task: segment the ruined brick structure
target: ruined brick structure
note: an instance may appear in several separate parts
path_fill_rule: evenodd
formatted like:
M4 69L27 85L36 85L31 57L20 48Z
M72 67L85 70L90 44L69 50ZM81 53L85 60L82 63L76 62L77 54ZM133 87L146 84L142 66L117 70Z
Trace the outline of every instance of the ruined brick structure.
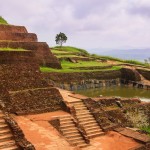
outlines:
M59 110L63 108L62 98L58 90L51 85L46 82L43 77L39 69L39 64L43 63L43 65L47 65L53 67L59 68L61 67L59 63L55 57L51 54L47 44L45 43L36 43L36 34L28 34L25 28L23 27L12 26L8 26L0 25L0 32L3 34L0 34L0 40L0 82L0 100L6 105L7 111L20 114L37 113L51 111ZM2 49L8 47L18 49L17 51L7 51ZM19 51L19 48L26 49L22 51ZM8 41L9 38L13 41Z
M36 34L32 33L28 33L25 27L21 26L2 25L0 25L0 26L0 49L9 47L10 48L14 48L16 49L21 48L27 50L34 51L39 64L42 66L45 66L55 68L61 68L61 66L59 62L56 57L52 54L47 43L43 42L37 42L38 40Z

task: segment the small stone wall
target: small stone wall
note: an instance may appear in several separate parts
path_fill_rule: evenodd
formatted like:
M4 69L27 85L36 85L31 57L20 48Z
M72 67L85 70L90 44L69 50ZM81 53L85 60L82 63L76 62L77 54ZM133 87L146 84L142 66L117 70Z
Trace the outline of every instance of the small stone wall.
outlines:
M128 68L122 68L121 71L122 75L122 79L133 81L140 81L141 79L140 75L136 70Z
M42 89L31 89L23 91L13 92L10 93L10 108L11 112L13 112L19 114L37 113L50 112L59 110L63 110L64 108L64 104L62 100L62 97L59 92L56 88L44 88ZM7 107L9 107L8 105Z
M5 47L6 49L6 47L15 48L21 48L35 52L36 59L38 60L39 65L44 66L55 68L56 68L60 69L61 67L60 63L56 57L54 56L50 50L48 45L44 42L12 42L8 41L10 42L2 41L4 42L0 42L0 46L1 48Z
M118 86L120 85L120 80L118 79L106 80L102 80L91 79L87 80L82 80L81 82L75 83L69 83L71 84L63 83L58 84L60 83L53 84L56 86L60 88L73 91L75 90L90 89L103 87Z
M96 119L100 124L103 129L107 129L107 125L109 128L109 124L112 123L118 124L119 126L126 127L136 127L149 126L150 124L150 103L146 103L144 104L138 99L130 99L112 98L98 98L96 99L85 99L84 102L86 105L94 115Z
M41 88L49 86L47 82L43 79L42 78L41 73L40 75L39 69L37 64L34 64L20 63L18 61L19 65L16 64L0 65L0 81L1 79L0 85L1 85L7 89L9 91L15 91L28 89L37 88Z
M141 75L142 73L142 75L145 79L150 80L150 70L142 69L137 69L137 70Z
M18 146L20 150L35 150L35 147L28 141L27 140L25 137L24 133L23 132L16 122L9 116L5 116L5 118L4 118L6 122L9 126L12 132L15 139L16 143Z
M18 64L23 62L24 63L36 64L37 61L35 57L35 53L30 51L0 51L0 65L3 64Z
M27 33L27 31L25 27L24 26L20 26L8 25L4 25L0 24L0 31L8 32L21 33Z
M144 103L146 104L141 104L131 107L127 108L126 110L126 114L125 114L127 118L129 118L133 123L134 127L137 127L150 126L150 103Z
M37 37L36 34L32 33L15 33L11 32L13 33L9 32L6 32L0 31L0 40L16 41L33 42L36 42L37 41Z
M43 73L43 75L46 81L50 82L54 85L63 89L71 90L82 89L93 88L97 88L105 86L118 85L120 85L120 81L119 79L121 76L121 72L119 71L98 71L96 72L89 72L71 73Z

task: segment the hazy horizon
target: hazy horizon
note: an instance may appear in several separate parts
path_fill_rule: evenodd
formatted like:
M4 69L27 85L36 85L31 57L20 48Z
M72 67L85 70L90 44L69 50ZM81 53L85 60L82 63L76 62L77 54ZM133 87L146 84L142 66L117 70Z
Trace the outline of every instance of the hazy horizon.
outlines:
M103 47L115 49L138 48L144 48L150 47L150 41L149 43L150 35L150 0L134 0L130 1L122 0L81 0L83 1L75 0L61 0L60 2L53 0L32 0L29 5L26 0L7 0L3 1L1 0L0 11L0 15L6 19L10 24L26 26L29 32L37 33L39 41L43 41L47 42L50 46L55 44L55 36L60 32L64 32L68 38L67 45L70 45L82 48L89 49Z

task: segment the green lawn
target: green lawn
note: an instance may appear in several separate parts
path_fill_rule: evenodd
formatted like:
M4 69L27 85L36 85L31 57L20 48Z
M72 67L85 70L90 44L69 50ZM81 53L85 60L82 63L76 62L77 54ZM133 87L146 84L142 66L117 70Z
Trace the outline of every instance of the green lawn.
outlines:
M16 48L18 49L6 47L4 48L0 48L0 51L29 51L21 48Z
M58 46L51 48L52 51L54 51L54 50L59 53L59 52L66 51L66 52L73 52L73 53L83 53L83 54L86 54L89 55L89 53L86 50L80 49L81 48L71 47L71 46L64 46L61 48ZM58 52L59 51L59 52Z
M84 71L84 67L88 68L86 67L103 66L107 66L108 64L103 63L99 62L89 61L81 61L77 63L72 63L68 61L62 61L61 66L62 64L62 69L55 69L46 67L42 67L39 69L43 72L62 72L66 73L73 72L88 72L99 71L114 70L118 70L122 68L119 66L113 66L112 68L106 69L98 69L92 70L88 69L90 70L85 69ZM78 67L83 67L83 69L78 69ZM70 69L72 68L77 68L75 69Z
M8 25L7 21L2 17L0 15L0 24L3 24Z
M150 136L150 126L146 126L148 127L142 127L141 130L146 131Z

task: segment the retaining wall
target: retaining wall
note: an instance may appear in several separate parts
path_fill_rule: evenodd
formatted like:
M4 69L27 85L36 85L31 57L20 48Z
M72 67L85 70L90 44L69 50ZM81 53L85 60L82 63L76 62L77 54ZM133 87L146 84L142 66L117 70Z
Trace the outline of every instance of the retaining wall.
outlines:
M4 25L0 24L0 31L8 32L21 33L27 33L27 31L25 27L24 26L20 26L8 25Z
M36 42L37 40L37 38L36 34L32 33L20 33L6 32L0 31L0 40L5 41L5 40L12 41L17 41L32 42Z

